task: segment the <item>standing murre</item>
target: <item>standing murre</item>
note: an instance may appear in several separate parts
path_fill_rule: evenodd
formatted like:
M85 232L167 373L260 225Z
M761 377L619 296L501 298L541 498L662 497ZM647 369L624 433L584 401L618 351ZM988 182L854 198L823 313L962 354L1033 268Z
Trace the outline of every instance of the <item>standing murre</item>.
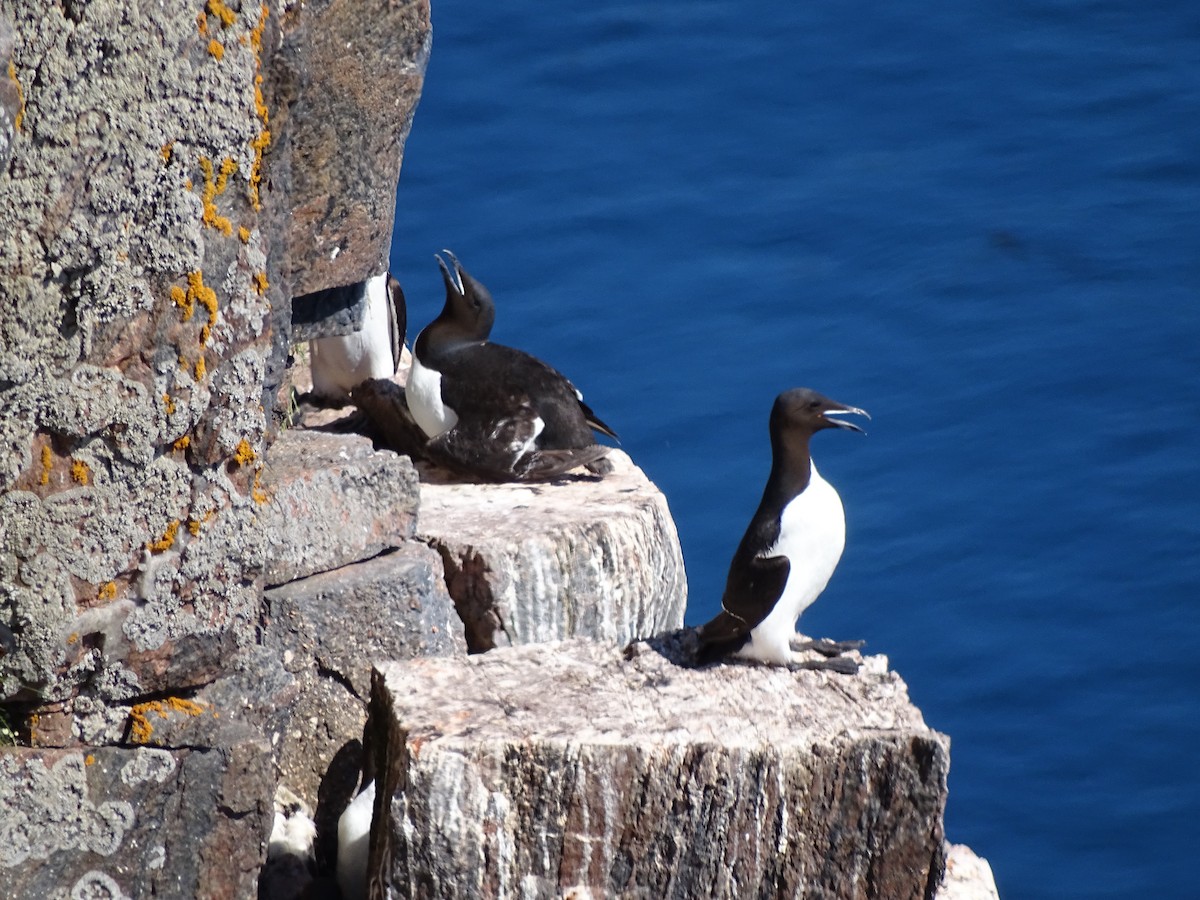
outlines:
M770 417L772 466L762 499L731 561L720 613L698 630L702 662L729 655L794 668L823 668L845 673L857 671L857 663L836 654L862 646L861 642L804 641L794 630L800 614L821 594L833 573L845 546L845 517L840 497L813 465L809 450L810 437L819 430L834 427L863 432L859 426L836 417L845 413L870 417L865 411L835 402L810 389L796 388L777 396ZM810 648L835 659L804 660L796 654Z
M406 313L404 297L399 282L388 272L355 284L329 290L345 297L339 304L342 308L353 306L365 295L366 301L362 324L359 330L350 334L316 339L310 341L311 369L314 395L323 400L338 403L348 402L351 389L369 378L389 378L397 372L405 337Z
M446 302L439 316L418 335L413 347L413 363L406 389L408 409L438 455L471 475L497 481L526 481L551 479L581 465L599 476L612 471L605 447L594 442L593 429L616 439L616 434L584 404L581 393L561 373L527 353L488 341L495 318L495 304L487 289L467 273L451 252L444 251L452 267L436 254L446 290Z

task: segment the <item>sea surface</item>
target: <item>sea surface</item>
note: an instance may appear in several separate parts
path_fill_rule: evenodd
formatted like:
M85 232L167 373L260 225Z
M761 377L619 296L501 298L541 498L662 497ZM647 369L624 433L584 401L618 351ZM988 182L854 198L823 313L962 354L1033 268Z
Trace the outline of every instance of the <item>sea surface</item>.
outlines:
M800 621L805 633L865 640L902 674L929 724L953 737L947 834L991 861L1003 899L1195 897L1200 817L1200 4L1193 0L870 3L779 0L536 3L433 0L434 48L402 173L391 264L407 290L412 335L439 312L444 293L432 254L446 246L494 293L499 311L493 339L532 351L567 373L669 499L680 532L690 580L689 624L716 611L729 558L760 496L769 464L767 416L778 391L806 385L872 413L868 437L840 431L817 435L812 452L847 507L848 548L828 590Z

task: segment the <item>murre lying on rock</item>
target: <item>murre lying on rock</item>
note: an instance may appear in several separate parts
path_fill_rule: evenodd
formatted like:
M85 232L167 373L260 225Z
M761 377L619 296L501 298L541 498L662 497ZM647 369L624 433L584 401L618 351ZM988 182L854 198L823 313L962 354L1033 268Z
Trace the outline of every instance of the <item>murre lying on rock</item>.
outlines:
M413 363L406 389L407 404L414 420L430 440L431 449L466 473L494 481L531 481L555 478L580 465L598 476L612 472L611 463L604 458L608 448L596 443L592 430L616 438L616 434L584 404L581 393L558 371L529 354L488 340L495 318L495 304L487 289L467 273L452 253L443 250L451 265L437 255L446 289L444 310L417 337L413 351Z
M860 427L837 416L851 414L869 417L866 411L834 402L814 391L798 387L777 396L770 417L772 466L762 499L731 561L720 613L698 630L702 662L728 656L797 668L821 668L846 673L858 671L855 661L836 655L862 646L862 642L806 641L795 633L797 618L823 592L844 550L845 520L840 496L813 465L809 449L810 437L819 430L834 427L863 432ZM805 660L797 654L810 648L831 659Z

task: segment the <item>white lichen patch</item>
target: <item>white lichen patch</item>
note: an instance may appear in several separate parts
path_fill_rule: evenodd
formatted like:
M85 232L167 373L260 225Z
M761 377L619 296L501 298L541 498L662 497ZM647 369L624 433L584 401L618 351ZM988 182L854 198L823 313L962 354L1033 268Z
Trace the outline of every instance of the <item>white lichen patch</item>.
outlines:
M123 783L132 786L151 780L161 784L176 770L176 759L169 751L148 747L138 747L133 752L133 757L121 770L120 777Z
M59 850L76 850L110 856L117 851L136 818L131 803L121 800L95 802L89 795L86 763L83 754L70 753L49 767L40 759L22 760L15 756L0 754L0 808L6 812L0 819L0 868L17 866L29 860L43 860Z
M112 877L101 871L89 871L79 878L72 887L68 896L70 900L130 900L118 883Z

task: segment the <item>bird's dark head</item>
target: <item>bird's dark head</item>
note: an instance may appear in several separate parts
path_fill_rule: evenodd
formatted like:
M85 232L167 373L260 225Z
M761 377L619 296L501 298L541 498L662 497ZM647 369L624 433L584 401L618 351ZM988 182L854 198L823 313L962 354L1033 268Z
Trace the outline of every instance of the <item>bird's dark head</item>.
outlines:
M824 428L838 427L866 434L860 426L840 417L844 415L858 415L870 419L869 414L861 409L841 404L807 388L795 388L782 393L777 397L772 411L770 423L772 434L782 435L786 433L808 436Z
M435 254L446 287L446 301L440 319L452 321L463 333L463 337L468 340L482 341L487 339L493 327L495 316L495 306L489 291L469 274L450 250L442 250L449 261L449 266L440 254Z

